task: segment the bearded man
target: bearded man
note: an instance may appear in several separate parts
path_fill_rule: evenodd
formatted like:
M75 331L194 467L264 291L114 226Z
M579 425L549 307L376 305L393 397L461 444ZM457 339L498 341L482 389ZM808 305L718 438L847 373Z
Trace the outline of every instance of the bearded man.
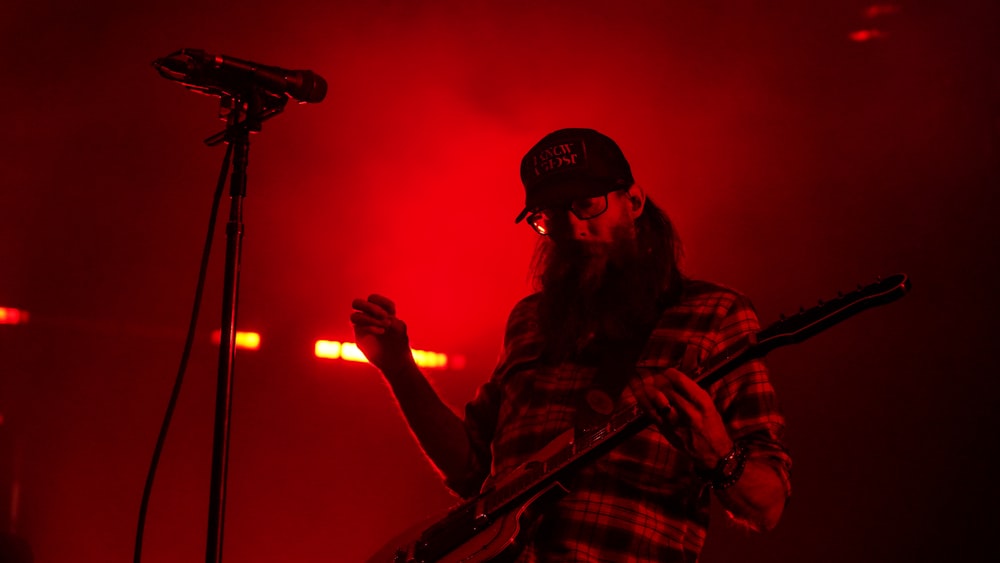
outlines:
M525 220L542 237L533 264L538 292L521 300L509 315L502 354L494 371L459 416L440 400L412 359L405 328L391 299L377 295L355 300L351 317L360 349L384 375L420 445L444 477L446 485L465 499L493 489L567 431L596 428L629 405L644 410L648 425L606 453L560 477L560 497L537 512L542 514L504 555L525 562L696 562L705 541L712 493L733 520L758 532L775 527L790 494L789 473L791 461L783 442L784 423L766 367L760 359L744 363L705 389L685 374L697 373L707 360L760 330L756 315L747 297L721 285L686 278L678 267L679 244L670 221L636 183L624 154L612 139L592 129L561 129L545 136L527 152L520 165L527 203L515 222Z

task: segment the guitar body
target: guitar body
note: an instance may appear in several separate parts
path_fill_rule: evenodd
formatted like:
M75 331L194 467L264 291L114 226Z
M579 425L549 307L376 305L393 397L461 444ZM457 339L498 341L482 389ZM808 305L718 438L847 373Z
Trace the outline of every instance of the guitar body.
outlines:
M433 534L444 539L435 539L433 543L455 546L442 555L443 549L422 550L419 546L428 536L431 525L448 519L438 517L422 523L397 536L370 559L368 563L418 563L431 561L445 563L501 563L514 560L524 547L524 543L540 520L544 508L567 493L568 489L557 481L551 481L522 501L493 517L475 518L446 531ZM505 477L497 481L491 492L517 487L518 482L530 477L543 460L572 445L574 434L573 429L563 432ZM489 493L470 500L462 505L475 515L492 513L483 503L489 498ZM434 551L434 557L428 557L427 551Z
M488 525L453 550L441 557L430 560L441 563L505 563L514 561L524 548L524 541L531 536L533 530L541 520L544 508L569 491L555 481L512 511ZM419 524L396 537L369 559L367 563L418 563L429 560L420 559L417 546L424 531L440 518L435 518Z

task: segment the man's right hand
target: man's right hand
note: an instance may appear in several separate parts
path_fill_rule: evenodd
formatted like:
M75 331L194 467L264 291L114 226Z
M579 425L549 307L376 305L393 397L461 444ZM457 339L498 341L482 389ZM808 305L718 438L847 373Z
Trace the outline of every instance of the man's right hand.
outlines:
M372 364L386 375L393 375L413 363L412 354L409 345L405 323L397 318L395 304L389 299L381 295L373 294L366 299L355 299L352 303L354 311L350 317L354 329L357 345Z

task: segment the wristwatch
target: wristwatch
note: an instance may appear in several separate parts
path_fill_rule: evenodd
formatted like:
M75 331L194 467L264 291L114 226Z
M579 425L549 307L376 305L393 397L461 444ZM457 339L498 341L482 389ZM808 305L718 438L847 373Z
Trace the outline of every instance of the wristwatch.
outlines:
M735 484L743 473L747 457L747 449L738 441L733 443L733 447L727 455L720 459L710 474L709 485L713 490L723 490Z

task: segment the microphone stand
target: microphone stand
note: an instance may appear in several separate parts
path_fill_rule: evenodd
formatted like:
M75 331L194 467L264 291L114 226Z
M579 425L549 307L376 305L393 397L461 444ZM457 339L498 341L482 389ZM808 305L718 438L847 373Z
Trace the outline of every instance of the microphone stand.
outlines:
M219 348L209 505L206 563L221 563L222 555L224 520L235 357L235 342L242 241L244 231L243 202L246 195L248 154L250 133L260 131L262 121L281 112L287 102L287 96L274 94L259 88L250 88L243 94L223 96L220 115L227 117L228 125L225 130L204 140L210 147L225 141L232 144L233 156L230 180L230 212L226 230L227 241L226 248L220 342Z

